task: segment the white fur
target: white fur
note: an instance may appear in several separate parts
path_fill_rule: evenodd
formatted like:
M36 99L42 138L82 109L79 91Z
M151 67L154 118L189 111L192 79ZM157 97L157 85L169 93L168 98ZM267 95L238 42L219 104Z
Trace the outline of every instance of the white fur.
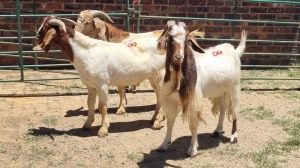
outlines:
M108 27L105 26L106 22L101 20L102 19L97 18L97 24L102 25L98 27L98 28L94 26L95 22L91 16L91 11L88 10L80 12L77 21L78 25L76 25L75 30L81 32L86 32L90 33L91 31L90 37L106 41L108 41L105 35L105 33L110 30L106 30ZM123 78L122 73L121 76L114 76L114 79L111 85L116 85L115 83L121 83L121 85L117 85L119 94L120 98L120 102L119 107L116 114L122 114L126 112L125 92L124 85L123 81L119 82L117 81L121 78ZM131 42L141 38L150 37L157 38L160 34L161 31L152 31L154 32L138 33L129 33L129 36L125 37L120 42L127 44ZM122 65L129 78L129 73L136 71L132 69L131 64L138 63L138 67L135 68L141 67L141 71L142 70L152 65L143 65L147 63L145 59L140 54L135 57L135 61L128 65ZM157 104L154 115L151 120L154 122L153 127L155 129L161 128L160 123L163 119L162 116L158 115L160 108L159 102L157 97ZM132 76L135 75L135 81L130 83L138 84L144 80L149 78L146 78L141 75L137 75L133 72ZM156 83L153 78L150 82L153 89L157 96L158 92ZM148 42L152 46L156 45L156 41L150 40ZM147 54L152 54L153 50L147 50L143 52L150 52Z
M244 31L240 43L236 50L231 44L225 43L205 50L204 54L193 51L197 73L197 79L194 99L189 106L186 114L189 121L190 130L192 134L191 144L187 151L188 155L193 156L197 154L198 141L197 136L197 128L200 120L202 120L201 115L201 98L208 98L212 99L213 105L218 108L212 109L215 115L220 110L220 115L219 122L215 131L221 132L223 128L223 122L226 110L228 111L228 115L232 120L237 118L239 107L240 79L240 58L244 52L246 39L246 34ZM177 116L180 110L179 106L180 102L180 98L178 92L168 94L172 83L170 82L163 83L161 88L160 95L162 109L165 113L167 120L167 132L163 143L159 146L158 150L166 151L168 149L168 145L171 141L172 130L176 116ZM213 56L213 52L219 51L223 53L217 56ZM231 141L238 136L236 131L232 136ZM174 37L175 31L170 35Z
M72 63L78 72L80 79L88 87L88 106L89 112L87 120L83 127L86 128L91 128L92 123L94 120L94 109L96 94L97 93L99 97L99 107L102 117L102 126L98 134L101 137L106 136L108 133L109 122L107 114L108 86L111 85L117 85L122 86L138 84L144 80L149 79L152 85L157 89L158 89L159 84L162 80L161 72L164 67L165 56L156 54L156 38L146 38L134 40L138 44L133 47L129 47L124 43L111 43L99 40L93 39L80 33L75 31L74 38L70 38L69 42L73 50L74 60ZM160 105L158 101L157 108L160 109Z

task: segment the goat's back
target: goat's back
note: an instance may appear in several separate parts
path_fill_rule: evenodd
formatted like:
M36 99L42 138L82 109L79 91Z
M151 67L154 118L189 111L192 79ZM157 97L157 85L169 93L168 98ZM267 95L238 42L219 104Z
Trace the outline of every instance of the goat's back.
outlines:
M212 97L216 97L220 95L227 90L231 88L234 84L238 82L240 73L240 61L239 57L234 48L231 44L225 43L220 45L206 49L204 54L195 52L195 59L197 70L198 77L197 84L200 88L203 97L207 98Z

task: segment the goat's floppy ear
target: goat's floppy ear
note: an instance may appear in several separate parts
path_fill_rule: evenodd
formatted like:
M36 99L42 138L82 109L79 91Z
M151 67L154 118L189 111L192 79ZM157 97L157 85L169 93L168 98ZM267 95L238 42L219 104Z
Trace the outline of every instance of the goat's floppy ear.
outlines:
M167 37L164 36L160 38L157 44L157 49L159 54L162 55L166 54L167 48L166 50L167 44L166 45L167 41Z
M158 41L157 45L157 49L159 53L160 54L162 55L166 53L167 42L168 34L172 25L175 25L175 21L173 20L169 20L171 21L168 21L163 31L157 41Z
M107 41L106 34L106 28L107 30L105 23L101 20L98 18L93 18L94 24L97 30L98 28L99 32L98 34L100 39L103 40Z
M54 28L50 28L52 29L49 29L43 39L42 43L37 45L38 46L33 47L33 50L43 50L44 48L45 53L44 57L47 57L50 49L51 47L51 45L49 45L50 41L56 36L56 30Z

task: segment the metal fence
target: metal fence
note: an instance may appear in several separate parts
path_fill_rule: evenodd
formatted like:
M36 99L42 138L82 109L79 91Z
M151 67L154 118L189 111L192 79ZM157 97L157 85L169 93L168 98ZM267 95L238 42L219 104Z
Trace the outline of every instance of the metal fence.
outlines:
M6 42L4 41L17 40L19 43L12 43L18 45L19 48L18 51L0 51L0 57L4 56L19 57L19 65L11 66L0 66L0 70L3 69L16 69L20 70L20 79L16 79L0 80L0 82L34 81L41 80L56 80L79 79L74 77L66 78L58 78L36 79L25 79L24 75L24 71L29 68L37 68L44 67L42 68L65 67L73 67L67 60L63 59L47 58L43 58L36 55L42 52L34 51L27 51L23 50L23 46L27 45L32 46L34 45L30 44L22 43L22 40L35 39L35 36L23 36L21 25L21 18L30 17L35 18L35 32L37 28L36 18L48 16L50 14L20 14L20 4L19 0L16 0L16 14L6 15L0 15L0 17L7 18L15 18L17 22L17 30L1 30L4 31L14 31L18 33L18 37L0 37L0 43L10 43L12 42ZM180 17L154 16L140 15L140 4L141 0L136 3L134 8L130 8L129 0L126 0L126 12L122 13L108 13L109 16L120 17L126 17L126 23L127 31L130 31L130 16L134 15L137 20L136 28L136 32L139 32L140 24L140 19L158 19L173 20L177 19L182 20L210 21L217 22L230 22L232 26L232 37L235 33L235 23L244 22L260 24L271 24L292 25L298 28L298 36L299 34L299 22L279 21L246 20L236 19L226 19L204 18ZM38 60L34 65L24 65L23 59L28 57L33 58L32 56L24 56L24 54L34 54L34 59L37 60L42 59L53 60L63 62L60 64L38 64ZM299 35L298 38L293 41L279 40L247 40L247 43L257 42L262 43L285 44L289 44L298 46L298 51L300 46ZM245 55L268 55L272 57L281 56L293 56L299 60L300 54L298 53L278 53L246 52ZM257 68L300 68L300 66L292 65L288 66L270 65L242 65L242 67ZM273 3L282 3L296 5L300 5L299 1L260 0L259 0L244 0L248 2ZM244 80L300 80L300 78L278 78L256 77L249 77L247 78L241 78ZM240 40L230 39L221 39L205 38L201 41L236 42ZM79 14L54 14L62 17L70 17L76 18ZM234 17L238 8L238 0L232 0L235 2ZM49 52L61 52L58 50L52 50Z

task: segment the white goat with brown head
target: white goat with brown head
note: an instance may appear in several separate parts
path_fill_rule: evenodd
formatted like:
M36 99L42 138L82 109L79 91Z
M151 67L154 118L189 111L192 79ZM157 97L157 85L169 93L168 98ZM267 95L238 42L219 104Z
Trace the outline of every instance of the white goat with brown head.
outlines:
M162 52L166 52L166 56L165 67L166 71L160 93L160 97L162 109L167 119L167 131L163 143L159 146L158 151L166 151L171 140L172 130L176 118L181 108L183 120L189 120L189 125L192 136L191 144L187 152L189 156L194 156L197 152L198 143L197 134L197 129L199 121L203 120L202 115L202 98L210 98L213 104L212 109L212 114L219 114L219 122L213 134L215 137L222 131L225 112L228 111L228 116L233 122L231 142L237 142L237 118L239 110L240 76L240 58L243 54L245 48L246 38L246 32L243 31L240 44L236 49L230 44L226 43L203 50L188 36L188 32L184 23L182 22L169 21L165 29L160 38L158 45L158 49ZM197 48L198 52L195 51Z
M138 33L140 34L131 33L121 30L110 24L113 22L109 16L105 12L97 10L85 10L80 12L77 19L77 23L74 29L79 32L93 38L115 43L126 42L128 46L135 43L130 42L135 39L147 37L157 37L160 35L159 31L152 32L146 33ZM119 109L118 107L117 114L122 114L126 112L125 107L126 109L125 94L125 88L122 86L118 86L118 90L120 98ZM159 124L163 119L159 117L152 128L157 129L161 127ZM159 109L155 108L155 114L159 113ZM152 85L154 90L157 95L157 89ZM107 22L100 19L100 17L109 21ZM154 122L155 118L152 118L151 122L155 123Z
M156 48L156 42L157 38L152 37L137 39L134 41L136 45L131 47L123 43L112 43L91 38L66 26L62 21L53 17L47 17L39 29L36 36L38 45L33 50L44 50L47 54L51 47L53 46L61 50L65 56L69 59L78 72L81 81L87 86L88 92L88 98L87 102L88 106L88 117L83 127L87 129L91 128L94 118L96 95L99 96L98 108L102 116L102 120L101 127L98 133L100 137L105 137L108 133L109 122L107 112L108 90L109 85L125 86L128 85L137 84L149 78L149 80L153 87L158 89L159 85L162 81L162 77L164 66L164 56L158 54ZM160 109L160 105L158 101L156 109ZM152 117L155 119L156 114Z
M158 38L161 34L163 30L159 30L143 33L132 33L121 30L112 25L113 21L111 19L107 14L102 11L96 10L85 10L80 12L77 19L77 23L74 29L75 30L90 37L110 42L119 43L121 42L129 45L131 44L135 44L131 42L136 39L148 37L153 37ZM117 109L117 114L122 114L126 112L125 107L126 103L125 102L125 90L123 86L118 86L118 89L120 97L120 102L118 110ZM160 124L163 119L162 115L157 115L160 109L156 106L154 118L150 121L154 123L152 128L157 129L161 128ZM199 32L196 30L189 34L194 37L197 36L204 37L204 32ZM157 89L155 85L151 84L154 91L155 91L157 98L157 104L158 102L158 94ZM108 21L108 23L100 19L100 17ZM156 41L155 44L149 44L152 45L156 45Z

